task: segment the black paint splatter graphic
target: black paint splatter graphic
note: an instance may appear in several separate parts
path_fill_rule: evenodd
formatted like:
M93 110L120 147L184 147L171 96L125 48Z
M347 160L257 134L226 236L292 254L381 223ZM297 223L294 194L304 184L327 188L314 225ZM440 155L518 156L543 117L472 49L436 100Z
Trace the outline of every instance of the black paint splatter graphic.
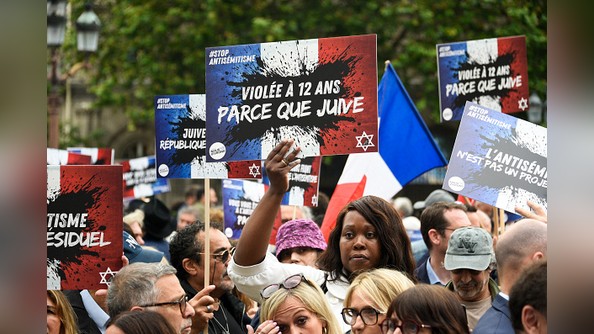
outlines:
M459 64L459 67L450 67L450 71L454 80L458 82L458 73L467 70L471 70L477 67L493 67L498 68L501 66L509 66L510 73L502 75L488 76L484 78L480 78L467 80L459 80L464 83L474 82L475 87L478 87L479 82L495 78L513 77L517 74L512 71L511 65L515 60L517 52L513 51L512 52L500 55L490 61L486 64L481 64L471 61ZM454 109L463 108L467 100L468 101L475 101L482 96L489 96L493 98L507 98L511 92L518 91L514 88L510 89L505 88L501 89L497 89L487 92L481 92L476 89L472 92L462 95L457 95L453 102ZM468 52L466 52L466 57L469 58Z
M503 165L503 170L499 171L486 167L479 170L475 173L468 176L469 183L479 183L491 188L501 191L505 188L512 189L512 195L517 199L520 195L520 189L530 192L540 197L546 198L547 189L537 185L536 183L531 183L524 179L516 177L519 187L511 186L509 177L502 177L502 175L508 175L505 170L515 169L519 176L522 171L518 166L512 167L511 164L504 164L496 162ZM537 165L546 168L547 164L546 158L529 150L525 143L520 140L514 127L511 136L504 137L499 135L493 138L489 138L483 135L480 136L484 142L481 147L486 152L489 148L493 149L495 148L500 152L522 159L530 164L533 162ZM491 161L493 161L493 156L491 156ZM544 178L539 178L546 180L546 175Z
M298 75L288 75L282 66L272 66L264 62L260 57L256 58L257 68L252 74L244 72L242 80L238 82L227 81L227 85L234 88L230 95L231 99L242 98L242 87L270 86L274 82L282 85L282 98L265 98L242 101L242 105L252 107L267 103L271 104L271 118L254 122L241 122L233 127L226 133L225 142L246 142L250 144L259 143L265 136L271 132L273 137L280 141L279 127L286 126L294 126L302 136L310 136L322 145L324 144L324 132L330 130L338 130L343 122L355 122L350 114L319 117L314 114L319 110L323 110L324 101L330 101L330 106L340 98L349 99L361 96L361 92L354 92L348 83L354 75L353 70L362 57L349 55L349 46L332 59L320 60L318 64L311 69L306 68L307 60L303 56L286 57L279 51L279 61L293 67L294 58L300 60ZM310 101L310 107L311 115L302 117L291 117L287 120L277 117L276 111L282 102L292 103L294 108L303 101ZM316 95L314 93L318 83L323 83L331 80L336 80L340 82L338 92ZM311 82L310 95L300 95L300 87L304 86ZM285 97L286 88L291 84L294 89L294 97ZM220 80L225 80L224 75Z
M179 118L175 121L167 122L172 126L171 130L175 135L173 136L179 140L184 140L183 135L186 129L204 129L206 132L206 121L196 116L199 112L193 111L189 105L187 105L187 116ZM171 164L176 166L190 163L196 159L200 165L204 165L206 161L205 157L206 151L204 147L200 147L196 149L189 148L177 149L171 157ZM193 141L197 141L205 144L205 138L200 138L184 139L188 142ZM225 162L225 166L229 171L229 166Z
M93 177L79 187L73 187L65 189L52 201L47 204L47 214L58 214L63 213L76 215L82 213L87 213L99 204L103 195L107 189L103 189L93 186L94 178ZM64 273L73 264L82 264L82 257L89 255L97 257L98 253L82 247L82 245L77 247L47 247L47 259L60 259L60 265L58 271L59 276L63 280L68 276ZM106 226L98 226L89 214L86 223L87 227L83 229L79 227L64 227L48 228L48 232L69 232L78 233L91 231L104 230Z

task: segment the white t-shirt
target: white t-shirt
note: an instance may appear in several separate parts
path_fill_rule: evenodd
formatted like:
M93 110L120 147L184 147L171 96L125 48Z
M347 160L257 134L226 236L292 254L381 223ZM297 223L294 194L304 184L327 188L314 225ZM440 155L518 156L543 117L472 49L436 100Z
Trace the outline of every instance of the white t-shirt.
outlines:
M265 259L260 263L250 266L240 266L236 264L232 258L228 266L227 271L229 276L240 291L259 303L261 303L262 299L260 294L261 290L271 284L281 283L286 277L296 274L301 273L308 279L315 282L321 286L326 280L327 272L308 266L282 263L272 254L267 252ZM326 282L327 291L326 296L332 311L335 315L344 333L352 328L342 320L341 313L344 301L349 285L347 281L339 280Z

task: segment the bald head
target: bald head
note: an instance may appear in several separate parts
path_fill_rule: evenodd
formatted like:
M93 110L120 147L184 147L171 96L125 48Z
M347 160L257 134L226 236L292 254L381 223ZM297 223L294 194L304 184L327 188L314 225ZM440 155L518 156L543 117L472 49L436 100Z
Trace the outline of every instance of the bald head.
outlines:
M505 233L500 236L496 245L495 252L499 276L503 291L508 293L520 273L535 260L546 257L547 249L547 224L537 220L531 219L522 219L506 229Z

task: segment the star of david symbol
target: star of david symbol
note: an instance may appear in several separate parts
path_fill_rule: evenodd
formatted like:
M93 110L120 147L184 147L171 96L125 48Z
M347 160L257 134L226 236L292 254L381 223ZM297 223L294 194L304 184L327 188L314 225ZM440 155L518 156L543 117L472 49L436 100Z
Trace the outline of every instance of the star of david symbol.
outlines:
M109 266L105 272L101 272L99 273L101 277L100 284L105 284L108 286L109 286L111 282L110 281L113 276L118 272L116 271L112 271L110 267ZM109 279L108 277L107 279L107 275L110 275Z
M518 102L518 107L523 111L528 108L528 101L524 98L522 97Z
M366 152L368 147L372 147L376 146L372 142L374 134L368 135L364 130L361 136L356 136L357 142L358 142L356 146L357 147L361 147Z
M313 195L311 200L312 204L312 205L317 206L318 204L318 197L317 195Z
M251 165L253 166L249 166L250 172L248 173L254 177L256 177L261 174L260 173L259 168L260 170L260 166L256 166L255 163Z

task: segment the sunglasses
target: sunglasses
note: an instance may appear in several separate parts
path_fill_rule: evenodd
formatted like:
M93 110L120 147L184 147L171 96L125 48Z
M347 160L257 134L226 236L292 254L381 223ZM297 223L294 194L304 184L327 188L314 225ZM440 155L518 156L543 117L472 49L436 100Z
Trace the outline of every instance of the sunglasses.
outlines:
M187 303L189 299L187 295L183 295L179 300L170 302L153 303L153 304L140 305L140 307L155 307L173 305L179 305L179 308L182 314L184 314L187 306Z
M234 247L232 247L232 248L224 250L223 252L219 253L211 254L213 258L217 261L225 263L226 261L230 259L228 258L234 254L236 248ZM197 254L205 254L204 252L200 252Z
M263 299L267 299L271 297L273 293L277 291L281 288L288 290L292 289L298 286L301 282L305 282L311 286L314 285L302 275L304 274L297 274L287 277L282 283L272 284L267 286L259 293Z
M378 320L378 315L383 313L373 308L369 307L365 307L359 311L353 308L343 308L341 313L343 320L346 324L353 326L356 322L356 318L360 316L364 324L368 326L375 325Z
M399 325L397 325L395 320L391 319L387 319L380 324L382 334L390 334L394 333L396 328L399 328L403 334L417 334L423 328L432 328L429 325L419 324L414 321L409 321L411 320L404 321Z

